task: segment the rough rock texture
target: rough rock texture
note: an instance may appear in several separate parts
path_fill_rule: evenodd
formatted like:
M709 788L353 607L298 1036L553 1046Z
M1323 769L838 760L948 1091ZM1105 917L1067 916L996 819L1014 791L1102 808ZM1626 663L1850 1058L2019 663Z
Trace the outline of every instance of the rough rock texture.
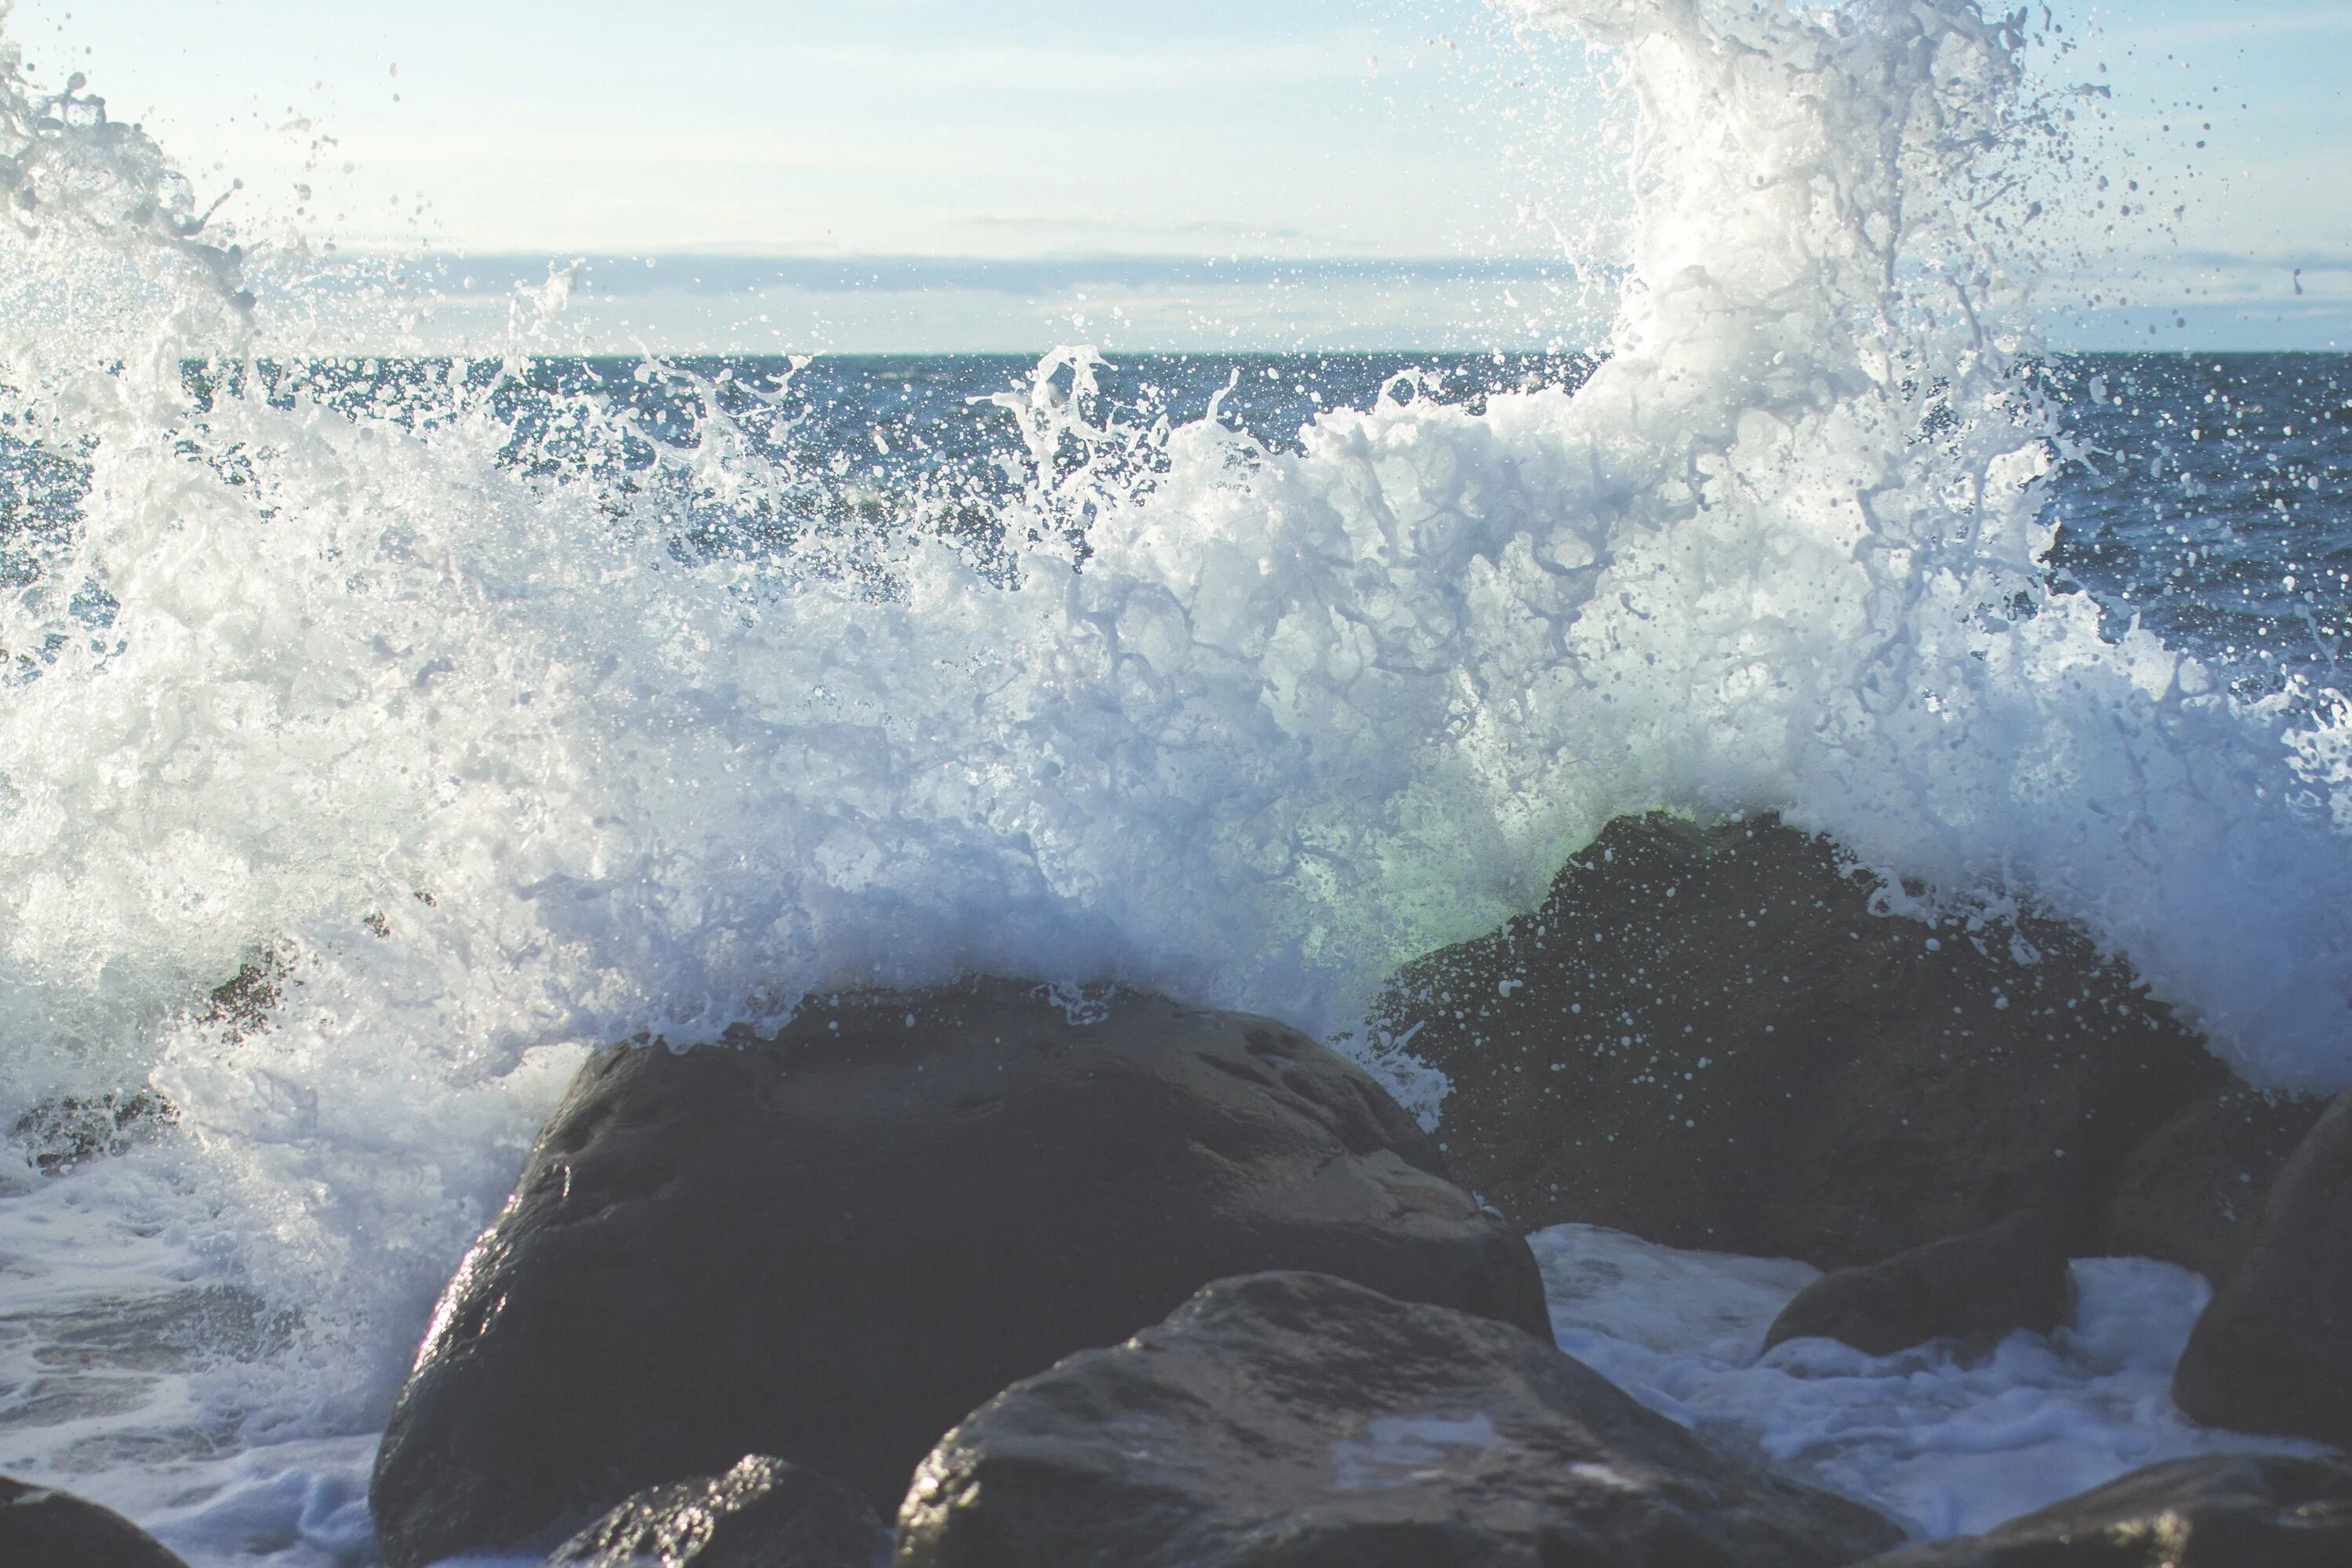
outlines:
M44 1174L65 1174L89 1160L122 1153L139 1140L177 1121L178 1111L163 1096L146 1089L133 1091L110 1091L95 1097L67 1097L41 1102L17 1118L9 1138L23 1147L34 1165Z
M1158 1320L1212 1279L1273 1267L1311 1268L1546 1331L1540 1281L1525 1240L1450 1183L1429 1140L1366 1074L1302 1035L1264 1020L1121 994L1100 1022L1079 1024L1028 987L992 982L932 992L862 994L811 1006L775 1040L742 1037L739 1048L613 1050L586 1065L532 1151L515 1194L450 1283L382 1446L370 1499L393 1568L567 1528L646 1485L719 1471L747 1452L775 1455L840 1477L887 1510L939 1436L985 1398L1076 1349L1111 1343Z
M2326 1098L2270 1095L2234 1084L2188 1105L2152 1133L2124 1163L2104 1217L2098 1250L2103 1255L2149 1257L2175 1262L2202 1274L2219 1289L2235 1275L2249 1252L2269 1191L2277 1173L2326 1109Z
M2352 1089L2337 1097L2276 1175L2252 1254L2200 1318L2176 1370L2172 1394L2182 1411L2200 1422L2250 1431L2302 1436L2352 1447Z
M1835 1339L1872 1355L1886 1355L1927 1341L1948 1336L1987 1346L2019 1329L2045 1333L2072 1319L2075 1292L2065 1249L2053 1221L2029 1209L1983 1231L1916 1247L1877 1264L1828 1273L1795 1296L1767 1331L1765 1349L1801 1336Z
M0 1563L8 1568L186 1568L180 1558L121 1515L74 1495L0 1476Z
M1125 1346L1075 1355L992 1399L948 1435L924 1463L899 1514L898 1568L1014 1568L1018 1565L1108 1564L1135 1568L1769 1568L1841 1564L1899 1541L1901 1532L1870 1510L1722 1455L1549 1344L1507 1325L1440 1308L1403 1303L1329 1276L1282 1271L1217 1282Z
M2326 1460L2221 1455L2160 1463L1979 1535L1916 1547L1872 1559L1861 1568L2342 1568L2352 1562L2352 1468Z
M762 1456L750 1456L721 1475L648 1489L627 1500L550 1555L544 1568L887 1568L892 1547L890 1534L861 1499L843 1483L802 1467Z
M2087 1252L2117 1167L2152 1130L2228 1076L2195 1038L2068 927L2033 918L1978 929L1871 913L1874 884L1845 868L1832 846L1766 817L1706 828L1654 815L1618 820L1563 869L1538 911L1407 967L1375 1020L1452 1080L1437 1133L1455 1176L1525 1229L1583 1221L1676 1246L1800 1258L1825 1268L1869 1262L2038 1206L2057 1217L2071 1250Z

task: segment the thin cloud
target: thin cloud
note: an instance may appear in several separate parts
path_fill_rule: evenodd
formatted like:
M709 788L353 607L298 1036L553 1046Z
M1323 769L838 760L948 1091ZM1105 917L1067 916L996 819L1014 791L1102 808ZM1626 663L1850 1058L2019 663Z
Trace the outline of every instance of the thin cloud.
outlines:
M1129 255L1020 258L884 256L838 258L673 255L579 257L578 297L639 298L663 294L722 297L785 289L809 294L908 294L951 291L1031 298L1077 289L1149 289L1351 284L1381 285L1574 281L1579 274L1570 263L1558 258L1332 257L1299 259ZM494 294L545 280L551 260L542 254L430 257L406 261L358 262L370 270L385 268L397 285L423 294Z
M1236 86L1356 81L1371 75L1370 55L1377 46L1349 36L1319 42L1273 46L1245 39L1172 48L1133 49L973 44L923 47L837 45L793 46L778 64L834 78L852 73L904 87L964 87L994 89L1011 85L1065 93L1126 93L1139 90L1198 91Z

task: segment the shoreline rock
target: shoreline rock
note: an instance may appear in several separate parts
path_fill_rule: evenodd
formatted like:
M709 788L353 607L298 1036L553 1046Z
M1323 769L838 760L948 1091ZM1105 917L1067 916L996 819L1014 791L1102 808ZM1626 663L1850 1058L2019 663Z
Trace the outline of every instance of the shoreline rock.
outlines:
M188 1568L182 1559L132 1522L110 1510L60 1489L41 1487L0 1474L0 1563L8 1568Z
M1979 1535L1914 1546L1857 1564L1855 1568L2338 1568L2352 1561L2352 1468L2327 1459L2234 1455L2191 1458L2153 1465Z
M632 1496L549 1555L541 1568L889 1568L891 1534L851 1489L831 1478L777 1458L748 1456L722 1474L651 1488Z
M1865 1507L1737 1460L1638 1403L1592 1370L1522 1330L1442 1308L1404 1303L1328 1276L1281 1271L1219 1281L1124 1345L1074 1355L1007 1390L956 1426L926 1460L900 1513L899 1568L1012 1568L1012 1564L1117 1563L1122 1568L1558 1568L1586 1563L1640 1568L1833 1568L1901 1541L1900 1530Z
M886 1510L942 1432L1003 1387L1078 1349L1115 1343L1161 1318L1211 1279L1272 1268L1305 1268L1548 1332L1540 1280L1526 1241L1450 1182L1430 1140L1366 1073L1316 1042L1273 1022L1123 994L1102 1022L1079 1025L1031 987L987 980L961 986L814 1002L779 1036L687 1051L624 1047L591 1059L546 1127L506 1208L471 1250L445 1295L381 1447L369 1499L392 1568L538 1539L649 1486L721 1470L744 1453L768 1454L835 1475Z
M2277 1174L2252 1251L2199 1319L2175 1373L2172 1395L2181 1411L2200 1423L2247 1431L2305 1437L2341 1447L2352 1447L2352 1089L2337 1095Z
M2123 1163L2102 1220L2099 1250L2105 1254L2147 1257L2179 1264L2202 1275L2219 1290L2233 1279L2252 1250L2267 1199L2279 1172L2326 1109L2326 1098L2269 1094L2234 1083L2187 1105L2143 1141Z
M2071 1252L2094 1251L2101 1215L2126 1157L2184 1106L2227 1085L2229 1074L2196 1037L2070 926L2028 915L2011 928L1874 914L1874 885L1853 872L1833 845L1765 816L1705 827L1655 814L1618 819L1561 871L1542 908L1493 933L1405 966L1372 1021L1450 1079L1436 1133L1458 1178L1527 1231L1569 1221L1603 1226L1675 1246L1799 1258L1826 1268L1874 1264L1911 1247L1980 1229L2023 1207L2049 1211Z
M1792 1338L1832 1338L1872 1355L1890 1355L1916 1344L1948 1336L1984 1349L2019 1329L2046 1334L2072 1319L2076 1293L2056 1226L2041 1212L2029 1209L1981 1232L1915 1247L1878 1264L1829 1273L1797 1294L1769 1328L1762 1344L1766 1352Z

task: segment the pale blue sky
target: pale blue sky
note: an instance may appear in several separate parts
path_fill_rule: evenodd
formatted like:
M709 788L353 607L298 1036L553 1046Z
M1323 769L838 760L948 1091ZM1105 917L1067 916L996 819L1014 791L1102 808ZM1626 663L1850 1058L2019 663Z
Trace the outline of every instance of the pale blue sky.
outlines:
M663 256L654 277L578 308L598 334L741 347L1031 347L1080 331L1138 346L1528 338L1534 294L1511 267L1462 282L1380 265L1291 279L1262 269L1238 282L1099 260L1133 256L1303 259L1552 258L1607 183L1580 149L1595 111L1523 85L1528 70L1475 0L413 0L395 7L309 0L20 0L11 29L43 79L84 69L119 117L142 119L202 182L246 181L235 203L249 233L299 228L352 251L423 247L476 257ZM2129 237L2113 257L2128 304L2059 330L2082 341L2139 341L2159 317L2164 342L2352 343L2352 4L2340 0L2121 0L2058 9L2087 40L2078 62L2105 62L2134 170L2182 188L2189 213L2164 236ZM733 273L691 287L696 258L998 258L992 275L847 290ZM1097 261L1026 272L1010 263L1043 258ZM506 285L486 266L472 293L486 300ZM449 309L444 326L505 314Z

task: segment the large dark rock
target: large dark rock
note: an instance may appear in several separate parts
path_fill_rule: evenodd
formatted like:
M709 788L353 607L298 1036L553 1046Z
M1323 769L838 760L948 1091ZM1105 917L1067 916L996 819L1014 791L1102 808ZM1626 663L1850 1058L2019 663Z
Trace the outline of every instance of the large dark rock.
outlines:
M121 1515L74 1495L0 1476L0 1563L8 1568L187 1568L180 1558Z
M1979 929L1873 913L1874 882L1850 870L1833 846L1765 817L1706 828L1659 815L1618 820L1561 871L1542 908L1487 936L1409 965L1374 1017L1452 1081L1437 1132L1455 1176L1525 1229L1583 1221L1675 1246L1798 1258L1828 1268L1873 1262L1929 1241L1978 1230L2023 1207L2049 1211L2077 1254L2087 1252L2118 1165L2155 1127L2227 1076L2196 1039L2068 926L2031 917Z
M2188 1267L2221 1288L2233 1278L2249 1252L2275 1174L2326 1110L2326 1098L2266 1094L2234 1083L2187 1105L2146 1139L2124 1163L2105 1211L2098 1250L2102 1254L2156 1258Z
M2200 1422L2262 1433L2291 1435L2352 1447L2352 1089L2336 1098L2277 1174L2251 1256L2199 1319L2174 1374L2173 1395L2182 1411Z
M2352 1562L2352 1468L2322 1459L2217 1455L2157 1464L1979 1535L1918 1546L1873 1559L1860 1568L2342 1568Z
M887 1568L892 1537L862 1499L843 1483L797 1465L752 1455L720 1475L652 1488L633 1496L550 1555L544 1568Z
M1878 1264L1827 1273L1793 1298L1767 1331L1765 1350L1794 1338L1824 1336L1874 1355L1885 1355L1933 1339L1951 1336L1983 1347L2019 1329L2046 1333L2072 1319L2076 1296L2066 1253L2053 1222L2039 1211L2024 1211L1987 1230L1916 1247Z
M515 1194L449 1285L381 1448L370 1498L393 1568L512 1542L596 1512L642 1487L722 1469L745 1452L774 1455L839 1476L883 1510L894 1509L916 1464L949 1426L1008 1384L1081 1348L1113 1343L1159 1319L1213 1278L1276 1267L1312 1268L1545 1332L1541 1284L1524 1240L1451 1184L1430 1141L1366 1074L1315 1042L1271 1022L1129 994L1113 998L1106 1019L1082 1026L1027 987L994 982L932 992L864 994L811 1006L780 1037L684 1052L612 1050L586 1065L532 1151Z
M925 1461L900 1512L898 1568L1009 1568L1080 1563L1161 1568L1831 1568L1898 1542L1901 1531L1869 1510L1722 1455L1544 1341L1484 1318L1393 1300L1328 1276L1285 1272L1220 1281L1125 1346L1079 1354L1010 1389L964 1420Z

